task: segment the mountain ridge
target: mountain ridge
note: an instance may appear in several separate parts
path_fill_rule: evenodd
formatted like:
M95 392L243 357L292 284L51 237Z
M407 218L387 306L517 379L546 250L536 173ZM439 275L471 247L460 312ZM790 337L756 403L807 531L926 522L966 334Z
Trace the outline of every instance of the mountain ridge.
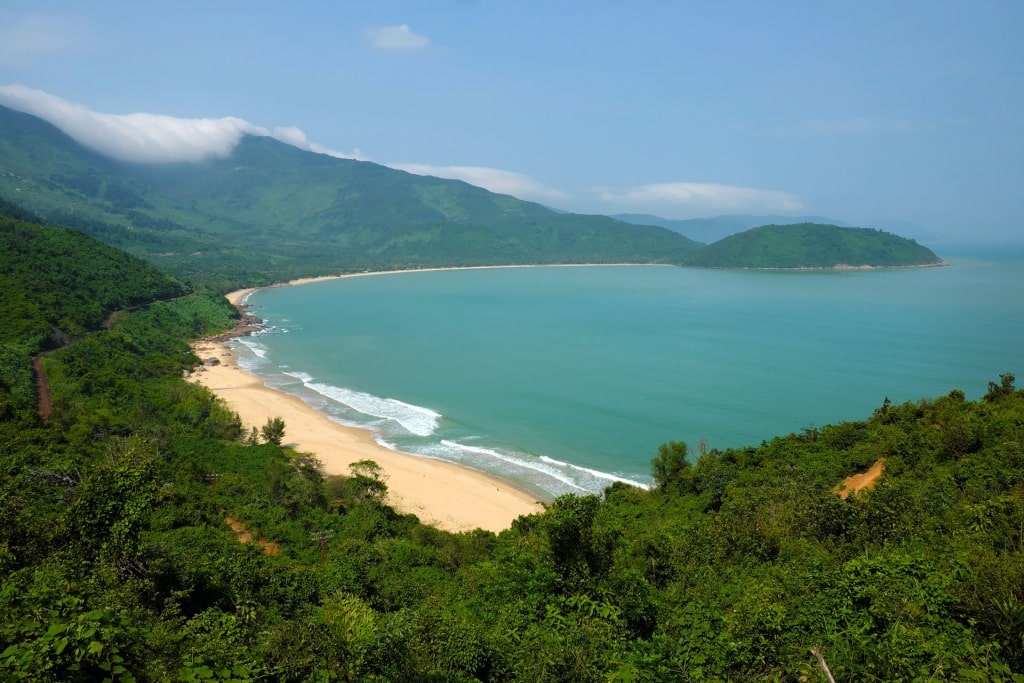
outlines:
M80 144L54 126L32 115L0 107L0 197L6 196L52 222L78 228L108 244L129 251L186 280L207 284L221 291L311 276L368 270L500 265L608 263L651 263L713 267L807 267L916 265L939 260L935 255L901 247L903 257L886 256L891 240L878 231L860 233L859 241L823 241L820 235L803 232L804 244L777 251L779 235L767 240L752 235L736 241L735 234L704 246L677 230L683 224L723 232L778 216L739 216L673 221L643 214L622 215L633 223L606 216L564 213L455 180L413 174L374 163L311 152L267 136L242 134L230 155L196 162L132 163L113 160ZM737 258L737 249L761 251L760 256Z
M610 215L615 219L636 224L653 225L669 229L702 243L709 244L731 235L759 226L773 224L782 225L808 222L850 227L848 222L821 216L798 216L794 217L771 214L725 214L716 216L685 219L670 219L652 214L640 213L622 213Z
M697 244L664 228L632 225L606 217L556 213L541 205L498 194L459 181L412 174L370 162L338 158L303 150L269 137L243 135L229 158L147 165L113 161L87 149L41 119L0 107L0 193L51 221L71 225L150 260L180 276L234 286L351 270L441 266L608 262L675 263Z

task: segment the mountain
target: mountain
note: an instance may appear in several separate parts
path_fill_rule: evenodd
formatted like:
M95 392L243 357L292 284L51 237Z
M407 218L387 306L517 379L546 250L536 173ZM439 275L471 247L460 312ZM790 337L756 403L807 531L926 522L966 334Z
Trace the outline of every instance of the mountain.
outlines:
M803 223L821 223L847 227L845 222L817 216L790 217L774 215L724 215L715 217L675 220L649 214L623 213L610 216L618 220L640 225L653 225L670 229L698 242L711 243L751 228L769 224L784 225Z
M410 174L376 164L311 153L267 137L244 136L229 157L202 162L146 165L116 162L88 150L43 120L0 106L0 194L52 221L80 228L106 242L140 255L175 274L221 286L261 283L308 275L379 268L540 263L629 262L675 263L698 245L665 228L633 225L607 217L556 213L541 205L490 192L463 182Z
M16 339L30 339L35 350L98 328L110 312L181 295L186 291L184 285L145 261L102 243L77 230L41 225L28 212L0 199L0 318L5 322L0 328L0 343Z
M115 311L134 308L162 299L173 299L186 293L183 284L139 258L99 242L79 231L39 224L39 220L21 208L0 199L0 322L0 421L14 409L24 409L35 406L35 389L30 360L34 354L59 347L101 328Z
M874 229L862 228L850 228L814 223L802 223L795 225L768 225L755 228L728 237L702 248L685 259L684 265L725 268L824 268L847 267L889 267L942 264L941 260L935 253L911 240Z

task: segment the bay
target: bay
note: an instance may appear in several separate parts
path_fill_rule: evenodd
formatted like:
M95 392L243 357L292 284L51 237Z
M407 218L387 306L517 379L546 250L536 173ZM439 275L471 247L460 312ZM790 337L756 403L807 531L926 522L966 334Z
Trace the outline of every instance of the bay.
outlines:
M1016 250L966 252L948 258L950 267L864 271L733 271L644 266L545 267L415 272L341 279L256 291L247 302L271 326L266 333L237 341L241 364L277 388L293 393L339 422L370 429L381 443L404 452L449 460L502 476L546 499L565 492L598 492L617 478L647 485L657 445L674 439L721 449L749 445L817 425L865 418L887 398L894 402L913 401L959 389L976 399L999 374L1024 368L1024 254Z

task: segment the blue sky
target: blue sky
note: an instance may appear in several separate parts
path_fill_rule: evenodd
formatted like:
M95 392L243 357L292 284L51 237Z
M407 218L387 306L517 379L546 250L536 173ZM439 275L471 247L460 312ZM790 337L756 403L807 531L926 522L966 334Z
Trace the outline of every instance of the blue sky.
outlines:
M254 0L157 2L9 0L0 5L0 104L49 113L101 147L98 137L121 135L119 124L132 124L126 145L143 134L190 144L192 135L229 135L266 132L311 148L467 181L564 209L593 213L646 212L676 219L734 213L815 214L862 225L904 220L925 227L936 240L1024 241L1024 1L690 2L556 2L469 0L280 3ZM160 115L130 119L102 117L135 113ZM187 120L234 118L206 126Z

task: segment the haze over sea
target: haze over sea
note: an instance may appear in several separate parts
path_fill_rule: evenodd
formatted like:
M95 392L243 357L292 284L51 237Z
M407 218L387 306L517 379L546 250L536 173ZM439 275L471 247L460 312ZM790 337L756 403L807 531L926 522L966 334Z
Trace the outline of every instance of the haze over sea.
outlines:
M736 271L634 266L552 267L420 272L343 279L256 291L247 302L270 326L267 332L237 342L241 365L341 422L370 429L381 443L405 452L454 461L502 476L546 499L565 492L599 492L615 479L650 483L650 462L662 442L684 439L694 449L702 438L710 448L742 447L810 427L865 418L887 398L896 403L943 395L956 388L977 399L1000 373L1024 373L1024 250L944 253L951 267L865 271Z

